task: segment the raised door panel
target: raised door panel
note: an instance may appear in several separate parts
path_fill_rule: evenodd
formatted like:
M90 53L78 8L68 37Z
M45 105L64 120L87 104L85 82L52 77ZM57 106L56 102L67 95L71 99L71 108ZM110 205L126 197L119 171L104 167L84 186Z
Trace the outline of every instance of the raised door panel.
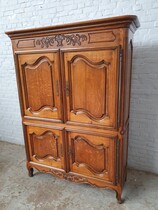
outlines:
M64 154L63 136L62 131L51 129L42 128L30 126L27 127L28 139L29 150L30 156L30 160L36 163L37 163L54 167L56 168L65 169L64 162L64 158L65 152Z
M117 127L118 101L118 86L119 64L118 66L119 58L119 47L107 49L99 50L83 51L71 52L67 52L63 53L64 60L65 74L65 94L67 107L66 122L73 124L85 124L93 126L97 125L101 126L105 126L115 128Z
M20 70L20 74L22 89L23 100L24 106L24 115L38 118L42 117L43 118L52 118L60 121L62 120L61 105L61 91L60 84L61 84L59 76L59 69L58 64L59 62L58 53L46 53L44 54L28 54L18 55L19 66Z
M99 136L98 134L94 135L90 134L85 134L72 132L68 132L68 141L69 147L68 151L69 157L69 171L72 172L104 180L105 181L110 182L114 184L116 180L116 161L117 163L116 156L116 141L117 141L116 137Z

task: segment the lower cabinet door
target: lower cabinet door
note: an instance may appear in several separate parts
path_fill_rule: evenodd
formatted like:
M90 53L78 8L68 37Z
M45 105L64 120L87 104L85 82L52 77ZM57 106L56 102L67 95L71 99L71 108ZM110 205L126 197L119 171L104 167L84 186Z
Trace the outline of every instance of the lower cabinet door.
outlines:
M116 169L117 158L116 153L117 147L116 149L117 138L115 137L110 137L99 135L86 134L74 132L68 132L68 141L69 147L68 151L69 157L69 172L72 172L96 178L102 179L105 181L115 184L116 178L116 174L117 168Z
M42 164L55 167L56 168L64 169L64 159L63 140L63 136L62 131L53 129L30 126L27 126L28 141L30 157L31 161Z

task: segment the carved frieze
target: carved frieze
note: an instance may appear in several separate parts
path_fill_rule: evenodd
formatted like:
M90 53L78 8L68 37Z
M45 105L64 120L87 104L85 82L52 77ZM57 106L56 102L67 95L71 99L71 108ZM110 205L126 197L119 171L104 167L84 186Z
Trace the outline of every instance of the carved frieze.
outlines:
M44 37L40 39L39 38L36 42L36 45L40 45L43 49L45 47L47 48L54 45L56 41L58 47L64 46L63 45L63 41L65 41L67 45L71 45L73 46L78 45L80 46L82 42L86 41L87 40L87 36L83 34L69 34L65 35L63 34L59 34L57 35L48 37Z
M51 169L47 170L43 169L42 171L40 168L40 172L41 170L42 172L51 174L59 178L63 179L77 183L88 183L88 182L87 178L84 177L71 174L68 174L62 171ZM39 169L35 167L37 170Z

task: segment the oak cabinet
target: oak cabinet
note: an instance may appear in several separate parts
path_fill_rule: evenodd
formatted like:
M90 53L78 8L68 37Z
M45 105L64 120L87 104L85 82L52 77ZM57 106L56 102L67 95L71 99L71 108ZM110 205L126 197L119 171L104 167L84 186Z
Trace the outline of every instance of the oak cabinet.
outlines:
M132 41L134 33L139 26L139 22L136 16L130 15L77 23L55 26L6 32L11 37L15 62L18 87L27 159L27 166L30 176L33 176L33 168L43 172L52 174L60 178L72 181L76 183L87 183L97 187L114 189L112 190L116 191L118 201L121 202L121 193L126 179L127 167L128 143L129 117L130 93L132 54L133 46Z

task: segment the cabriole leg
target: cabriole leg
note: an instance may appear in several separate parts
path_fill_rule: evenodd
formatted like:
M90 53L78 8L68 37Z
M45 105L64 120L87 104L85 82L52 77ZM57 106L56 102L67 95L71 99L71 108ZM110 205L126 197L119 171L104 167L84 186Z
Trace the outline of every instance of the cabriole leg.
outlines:
M26 166L28 170L28 175L29 177L33 177L33 169L30 165L29 162L26 162Z
M33 168L29 168L28 171L28 173L29 177L33 177Z
M124 200L122 199L121 198L121 193L122 195L121 190L120 192L116 192L116 197L119 204L122 204Z

